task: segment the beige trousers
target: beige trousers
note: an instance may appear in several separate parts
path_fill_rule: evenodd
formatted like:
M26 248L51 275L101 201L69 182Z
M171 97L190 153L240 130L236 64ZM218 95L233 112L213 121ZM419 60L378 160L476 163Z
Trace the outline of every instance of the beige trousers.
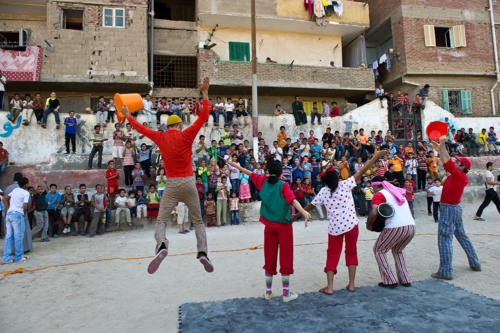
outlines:
M201 215L200 204L197 190L195 184L195 180L193 176L190 177L174 178L167 178L165 190L161 201L155 229L156 253L163 241L168 251L168 240L166 236L166 231L167 221L171 221L171 212L178 204L178 202L184 202L189 210L191 216L191 220L194 226L197 240L197 251L207 253L207 244L205 228Z

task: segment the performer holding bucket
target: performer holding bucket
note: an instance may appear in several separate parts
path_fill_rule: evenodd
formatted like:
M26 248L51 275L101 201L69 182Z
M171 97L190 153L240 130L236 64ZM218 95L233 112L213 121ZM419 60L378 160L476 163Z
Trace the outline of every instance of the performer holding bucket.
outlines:
M203 109L195 123L183 131L183 125L181 119L174 114L167 119L167 132L154 131L144 127L135 120L129 113L128 107L124 106L118 113L122 113L139 133L149 138L160 148L165 164L166 184L164 194L161 200L155 231L156 247L156 255L148 267L148 273L153 274L168 254L168 241L166 237L166 226L167 220L171 219L171 212L179 202L183 202L188 206L195 229L197 241L197 256L207 272L213 272L214 268L207 256L207 244L205 228L202 220L198 193L193 174L191 153L193 142L199 131L209 116L209 102L208 97L209 79L205 78L200 87L203 97Z

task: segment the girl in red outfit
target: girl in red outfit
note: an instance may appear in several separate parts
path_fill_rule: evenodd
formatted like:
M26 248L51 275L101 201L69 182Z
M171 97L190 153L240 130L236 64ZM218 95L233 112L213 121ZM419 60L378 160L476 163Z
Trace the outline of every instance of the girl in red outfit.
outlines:
M282 172L282 167L281 162L272 158L268 158L266 165L270 176L262 176L252 172L231 161L227 161L231 166L248 175L259 191L259 195L261 199L260 220L265 226L264 235L264 251L265 263L264 267L266 280L266 288L265 299L270 301L272 294L272 277L277 274L276 267L277 267L278 247L279 249L280 263L280 272L282 276L283 292L283 301L288 302L297 299L298 295L289 291L289 277L293 272L293 232L290 209L290 205L294 206L307 222L311 219L310 215L306 212L295 198L289 184L283 181L279 180Z
M376 152L370 160L353 176L341 182L338 174L332 167L322 174L322 180L327 186L323 187L313 200L305 207L305 211L309 211L316 207L325 206L329 220L328 235L328 244L326 265L324 271L327 275L327 286L318 291L328 295L333 295L333 284L334 276L337 272L337 267L340 257L344 240L346 244L345 248L345 256L349 274L349 282L346 288L351 292L355 292L355 280L356 266L358 265L357 250L357 240L359 232L358 227L359 222L357 217L352 193L352 189L360 182L363 175L380 158L388 153L386 150ZM297 214L293 216L292 221L299 217Z

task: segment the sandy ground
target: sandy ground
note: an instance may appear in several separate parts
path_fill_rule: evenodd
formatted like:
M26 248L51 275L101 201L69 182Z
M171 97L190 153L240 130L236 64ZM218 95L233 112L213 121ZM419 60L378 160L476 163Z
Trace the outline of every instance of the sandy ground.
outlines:
M178 306L184 303L244 297L260 297L265 289L262 267L263 263L263 251L259 249L238 252L210 253L216 271L208 275L193 255L168 257L155 275L147 275L146 270L148 260L111 261L48 269L41 272L12 275L0 282L0 332L7 332L177 332ZM142 230L110 233L92 239L81 237L65 237L46 243L34 242L35 248L28 263L21 265L26 268L35 268L53 264L60 264L98 258L147 256L152 254L154 245L152 228ZM499 274L500 237L479 234L500 234L500 217L492 205L483 213L488 222L472 222L475 206L465 205L465 226L475 246L482 264L483 271L479 273L469 270L466 257L455 240L454 279L451 283L475 293L500 300ZM438 268L437 226L421 207L417 212L417 236L406 250L408 266L414 280L425 280ZM291 289L299 293L315 291L326 284L323 269L326 253L326 244L299 246L295 248L295 272L291 280ZM263 243L263 226L257 223L232 227L212 228L207 231L210 250L239 249L258 245ZM359 265L357 279L357 286L377 284L381 279L371 249L378 234L365 231L362 217L358 247ZM326 221L316 221L306 230L302 222L294 225L295 245L327 241ZM170 228L170 253L177 254L195 250L195 234L180 235ZM337 291L347 285L347 272L342 258L334 287ZM278 295L281 290L280 280L275 278L274 294ZM1 266L0 270L18 268L16 264Z

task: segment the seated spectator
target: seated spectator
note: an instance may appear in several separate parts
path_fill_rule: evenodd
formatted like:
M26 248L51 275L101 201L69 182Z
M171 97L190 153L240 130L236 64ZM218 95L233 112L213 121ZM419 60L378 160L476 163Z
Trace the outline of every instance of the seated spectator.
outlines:
M182 121L186 124L190 124L191 122L191 109L189 105L188 100L187 98L184 98L182 106Z
M314 125L314 121L316 117L318 120L318 124L321 125L321 115L317 106L317 102L313 102L313 106L311 112L311 125Z
M35 114L36 120L37 118L37 122L40 126L42 123L43 116L44 110L44 103L39 93L36 93L33 102L33 110Z
M119 195L115 200L116 211L115 212L115 224L118 229L120 222L121 218L121 214L124 213L125 215L126 222L127 222L129 226L132 226L131 219L131 213L130 215L128 196L127 198L125 189L120 189L119 191Z
M493 153L498 154L498 150L496 146L500 145L500 143L497 138L496 133L494 130L494 127L490 127L489 129L488 136L488 150L492 152Z
M24 125L26 126L30 124L33 114L33 101L31 100L31 96L30 94L26 94L24 100L22 104L23 110L22 112L23 124Z
M240 97L238 100L238 103L236 103L235 108L237 118L239 126L247 126L248 124L248 113L246 110L245 104L243 98ZM244 122L242 124L241 119L243 117Z
M56 129L59 129L60 125L59 112L61 104L60 103L56 96L56 94L53 90L50 94L50 97L46 99L45 105L45 109L43 114L42 125L43 128L46 128L47 119L49 114L52 113L54 114L56 125Z
M65 234L69 233L71 230L71 223L74 212L74 208L75 202L74 197L71 186L65 186L65 192L61 199L60 204L62 207L61 211L61 215L64 226L62 233Z
M174 98L173 102L170 108L170 110L171 114L176 115L182 119L182 106L180 105L179 98L175 97L177 98Z
M160 101L157 103L156 110L157 108L156 114L157 126L160 126L161 120L161 115L165 115L169 116L171 114L170 110L170 106L167 101L167 97L162 97ZM200 111L201 113L201 99L200 102L196 102L192 112L197 115Z
M235 106L234 105L231 98L227 98L224 108L226 113L226 122L230 124L232 124L233 120L233 114Z
M86 231L90 221L91 221L91 202L86 191L86 185L81 183L79 187L80 191L77 195L75 204L76 208L73 216L74 228L73 232L73 236L78 236L78 234L84 236L87 234ZM79 233L79 222L82 215L84 218L84 224L83 228Z
M0 176L3 175L8 165L9 161L9 154L7 150L3 148L3 142L0 142Z
M479 156L480 148L480 144L478 143L476 134L474 133L472 128L468 128L468 133L465 134L464 138L464 142L467 152L468 156Z
M14 124L16 123L18 118L22 111L23 105L23 101L20 97L20 93L15 93L13 98L11 99L10 104L10 116L9 120Z
M304 110L303 104L298 96L295 97L295 101L296 102L292 103L292 108L296 126L307 124L307 116Z
M286 114L286 111L283 109L281 109L281 105L280 104L276 104L274 112L274 116L278 116Z
M338 106L337 107L337 102L333 101L331 104L330 115L330 117L336 117L340 115L340 110Z

